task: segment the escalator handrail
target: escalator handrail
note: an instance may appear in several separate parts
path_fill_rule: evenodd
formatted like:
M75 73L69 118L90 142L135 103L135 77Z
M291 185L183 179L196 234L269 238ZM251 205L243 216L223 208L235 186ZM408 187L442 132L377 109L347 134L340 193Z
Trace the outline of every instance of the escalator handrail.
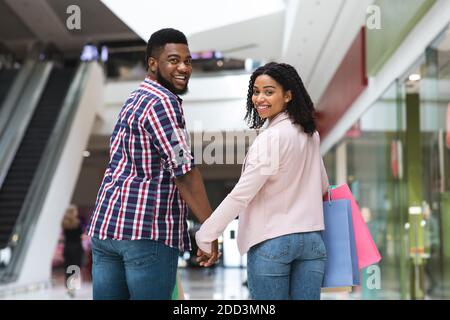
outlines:
M55 171L58 163L76 113L76 108L79 104L82 95L85 90L86 82L90 70L89 66L93 63L81 63L78 68L68 90L55 126L49 138L33 179L16 222L9 245L11 249L11 261L2 272L0 269L0 283L14 281L19 275L25 255L25 250L29 245L36 225L39 217Z
M6 97L4 100L0 109L0 138L9 120L15 109L16 104L20 98L25 87L27 83L27 81L30 77L35 67L36 62L32 60L28 60L23 66L15 78L13 83L10 88Z
M14 158L28 127L28 125L31 120L45 88L53 66L53 62L45 62L37 65L32 74L24 90L15 107L13 114L9 117L9 121L0 138L0 188L1 188Z

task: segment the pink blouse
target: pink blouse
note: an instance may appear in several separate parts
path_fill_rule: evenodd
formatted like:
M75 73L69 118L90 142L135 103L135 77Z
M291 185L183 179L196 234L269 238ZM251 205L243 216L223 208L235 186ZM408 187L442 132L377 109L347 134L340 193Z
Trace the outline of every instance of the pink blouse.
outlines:
M205 222L195 236L199 248L207 253L211 253L211 242L219 237L230 222L239 215L239 225L237 239L238 248L241 255L245 254L252 246L266 240L287 234L302 232L310 232L324 229L322 198L328 187L328 179L319 150L320 140L317 131L311 136L303 132L300 126L292 123L287 113L283 112L270 121L268 126L255 140L249 149L243 167L242 175L234 188Z

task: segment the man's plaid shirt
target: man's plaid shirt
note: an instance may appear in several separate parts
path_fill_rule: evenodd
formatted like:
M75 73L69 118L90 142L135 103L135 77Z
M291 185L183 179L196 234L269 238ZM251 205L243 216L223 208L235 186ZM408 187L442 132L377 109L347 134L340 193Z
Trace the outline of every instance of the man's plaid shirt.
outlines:
M184 175L194 167L194 160L190 150L189 135L187 131L180 99L161 85L147 77L136 91L132 92L121 110L110 141L110 160L97 196L95 207L87 231L89 236L101 239L133 240L140 239L150 239L162 242L181 251L190 250L191 246L187 228L187 207L174 182L174 178Z

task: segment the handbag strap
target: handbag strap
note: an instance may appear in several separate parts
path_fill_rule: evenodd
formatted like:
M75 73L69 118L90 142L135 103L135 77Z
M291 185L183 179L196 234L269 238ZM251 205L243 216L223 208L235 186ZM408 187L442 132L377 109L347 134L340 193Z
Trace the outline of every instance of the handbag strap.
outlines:
M329 186L327 191L328 193L328 205L331 206L331 200L332 202L331 194L331 190L332 190Z

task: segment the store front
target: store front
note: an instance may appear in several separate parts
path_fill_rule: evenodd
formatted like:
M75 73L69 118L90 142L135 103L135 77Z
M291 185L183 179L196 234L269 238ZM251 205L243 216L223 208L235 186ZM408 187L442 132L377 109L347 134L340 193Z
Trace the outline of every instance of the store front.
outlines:
M450 297L450 183L448 178L450 169L450 134L449 130L450 88L450 32L446 29L426 50L416 64L394 82L375 103L370 106L341 140L323 157L332 183L349 183L383 258L379 264L380 286L374 285L375 268L368 268L362 272L363 281L359 293L362 299L437 299Z

